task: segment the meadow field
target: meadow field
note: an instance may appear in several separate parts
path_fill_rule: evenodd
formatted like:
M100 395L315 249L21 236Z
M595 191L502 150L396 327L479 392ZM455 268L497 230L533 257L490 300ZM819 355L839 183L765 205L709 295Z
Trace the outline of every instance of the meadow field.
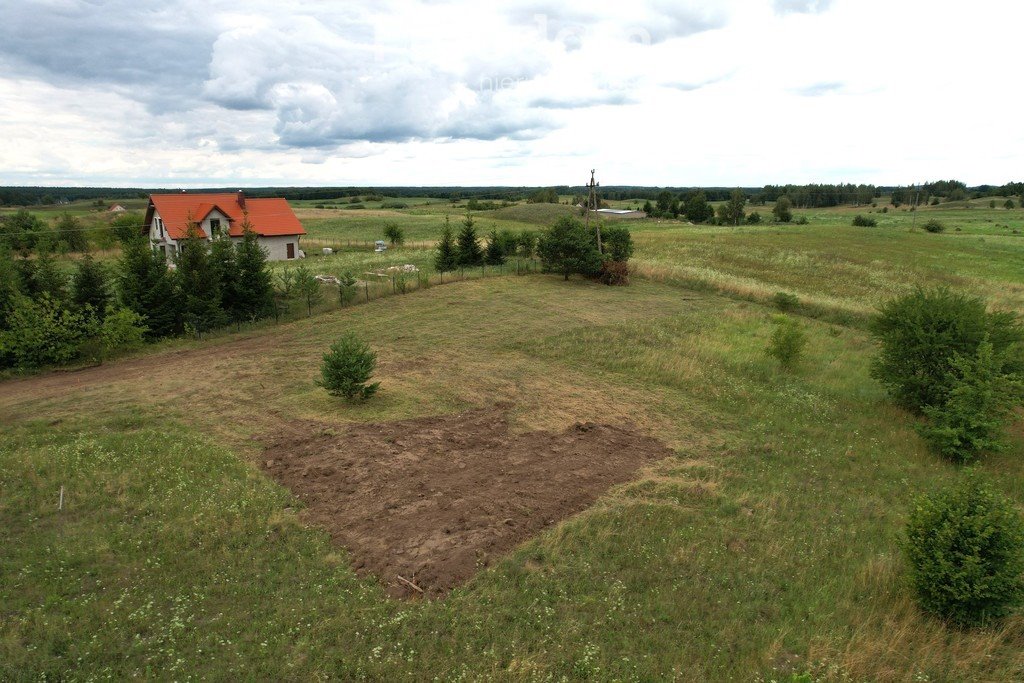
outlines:
M433 285L343 308L330 296L309 316L160 345L107 365L4 381L0 393L0 678L13 680L126 678L193 679L494 680L995 681L1024 679L1024 615L1017 613L997 626L961 631L920 612L910 594L897 541L914 497L958 476L958 469L925 449L910 415L895 407L868 371L875 348L864 326L881 302L919 286L946 285L984 296L994 308L1024 311L1024 210L991 209L981 200L905 211L872 207L798 210L808 224L720 227L654 220L632 221L635 277L627 288L506 268L438 284L430 250L447 220L457 230L465 207L425 199L402 208L316 208L317 201L294 204L307 230L305 264L318 273L362 272L412 262ZM418 429L439 439L422 446L435 467L380 517L382 539L391 515L418 518L425 538L445 537L450 490L496 518L502 541L477 553L468 573L435 594L421 595L378 565L360 563L333 532L351 533L329 496L309 497L305 480L338 475L316 459L318 443L341 449L357 434L374 477L400 467ZM314 385L322 355L342 331L368 340L379 355L380 394L365 403L342 403ZM560 457L585 458L590 451L572 445L592 433L658 441L666 453L626 463L597 486L583 466L559 470ZM500 460L518 440L549 445L537 467L561 488L540 519L514 506L531 495ZM810 337L806 355L794 372L784 371L764 352L779 312L773 301L779 292L799 298L790 312ZM475 214L478 232L537 230L573 209L563 205L518 205ZM1017 420L1008 450L983 458L982 467L1002 492L1024 506L1024 426ZM386 221L405 229L407 244L377 255L365 243L381 238ZM380 543L395 556L423 550L406 536ZM279 459L295 453L293 479L282 479ZM853 228L852 217L870 212L879 227ZM932 217L944 222L941 234L922 230Z

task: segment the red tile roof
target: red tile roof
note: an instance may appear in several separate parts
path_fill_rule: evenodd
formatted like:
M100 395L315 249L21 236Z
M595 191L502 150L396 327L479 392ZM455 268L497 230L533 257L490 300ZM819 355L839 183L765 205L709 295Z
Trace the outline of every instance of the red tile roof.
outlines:
M286 200L282 198L248 198L240 193L151 194L145 221L146 226L150 225L155 211L159 213L170 239L178 240L185 237L189 219L199 223L215 209L229 218L229 236L242 236L243 210L248 211L248 218L253 230L260 236L304 235L305 231ZM200 227L200 232L206 237L205 233Z

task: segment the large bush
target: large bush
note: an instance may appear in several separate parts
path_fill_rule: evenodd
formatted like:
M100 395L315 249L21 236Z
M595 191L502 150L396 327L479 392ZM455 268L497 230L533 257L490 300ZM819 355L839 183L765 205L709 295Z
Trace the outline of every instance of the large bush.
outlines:
M602 245L604 253L613 261L620 262L625 262L629 260L633 254L634 248L630 232L627 227L620 225L610 225L608 226L602 226Z
M577 219L570 217L562 217L549 229L541 235L538 248L543 264L546 270L563 274L567 281L573 272L591 277L600 274L602 259L596 245L596 232L592 233Z
M961 463L972 461L980 452L999 450L1005 445L1003 440L1005 425L1022 394L1022 384L1019 378L1004 373L1002 360L996 356L991 343L987 339L980 345L976 357L955 356L952 360L951 377L953 384L945 403L923 408L930 421L919 426L919 431L933 449L953 461Z
M852 224L853 226L864 227L877 227L877 222L874 218L868 217L859 214L854 217Z
M331 346L329 352L323 356L323 363L321 369L321 379L315 382L330 394L352 400L358 398L365 400L373 396L379 387L379 382L369 383L376 366L376 355L365 342L361 341L351 333L347 333Z
M1003 616L1024 597L1024 523L1012 503L996 493L972 472L959 483L938 493L918 499L910 515L904 541L905 554L909 564L911 581L921 608L959 625L982 624Z
M79 356L81 342L89 332L86 321L82 315L65 307L63 303L43 293L35 301L25 297L19 298L7 321L7 329L0 333L0 356L8 358L19 368L33 368L45 365L65 364Z
M955 383L954 360L957 356L973 358L977 356L979 347L987 337L991 343L995 357L999 359L1001 374L1018 375L1024 368L1019 345L1024 339L1024 332L1014 314L987 311L981 299L942 288L929 290L921 289L886 303L871 325L871 332L882 348L873 363L872 375L886 386L895 400L902 406L920 415L926 406L940 406L945 404Z

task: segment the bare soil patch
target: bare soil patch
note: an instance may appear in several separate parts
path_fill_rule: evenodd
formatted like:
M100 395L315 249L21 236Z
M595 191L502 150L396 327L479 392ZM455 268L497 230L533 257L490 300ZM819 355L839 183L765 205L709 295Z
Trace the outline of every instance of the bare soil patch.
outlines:
M590 423L577 424L561 432L540 431L512 434L504 406L452 415L337 428L317 422L300 422L264 438L263 469L303 500L306 520L327 530L335 541L349 549L357 573L377 575L390 595L400 597L441 596L546 527L587 508L611 486L631 479L639 468L673 454L663 442L629 428Z

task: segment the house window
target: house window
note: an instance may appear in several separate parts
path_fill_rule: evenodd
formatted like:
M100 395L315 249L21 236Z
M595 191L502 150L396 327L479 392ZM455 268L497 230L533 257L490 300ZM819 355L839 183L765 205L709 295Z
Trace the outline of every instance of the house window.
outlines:
M218 219L210 219L210 228L211 236L216 237L220 236L221 226L221 221Z
M162 219L158 218L157 220L157 224L159 232L160 238L164 238L164 227Z
M287 243L286 250L286 255L287 259L295 259L295 247L294 243Z

